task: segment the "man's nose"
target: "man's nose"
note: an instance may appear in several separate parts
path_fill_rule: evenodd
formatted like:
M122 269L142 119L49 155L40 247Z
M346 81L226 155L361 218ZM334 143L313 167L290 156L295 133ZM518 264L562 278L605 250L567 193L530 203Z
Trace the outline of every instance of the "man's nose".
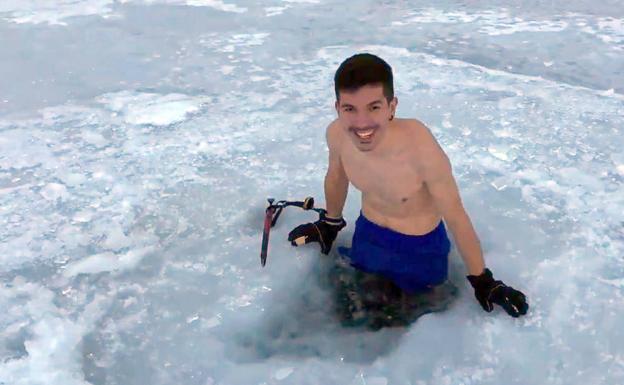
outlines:
M357 113L354 119L353 123L356 128L361 129L369 127L370 127L375 124L374 123L373 119L372 119L370 114L366 112L362 113Z

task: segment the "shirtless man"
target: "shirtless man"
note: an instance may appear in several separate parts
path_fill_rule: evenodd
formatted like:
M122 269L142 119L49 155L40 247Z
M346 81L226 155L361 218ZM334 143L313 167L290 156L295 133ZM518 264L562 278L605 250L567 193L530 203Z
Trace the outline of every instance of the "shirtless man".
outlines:
M329 152L329 165L325 180L326 211L317 222L300 225L291 232L288 238L294 246L319 241L323 253L328 254L339 231L347 225L342 215L350 181L362 194L362 209L357 220L350 254L351 264L362 271L379 274L388 278L407 293L426 291L445 282L448 277L448 256L450 244L445 227L445 222L452 233L468 272L467 278L475 290L475 296L485 311L492 312L494 303L500 305L510 316L517 317L526 314L528 307L524 294L493 278L491 271L486 268L478 238L462 204L449 159L428 128L417 120L394 118L398 100L394 95L392 71L389 65L379 57L369 54L358 54L344 61L337 70L335 77L336 109L339 117L327 127L326 136Z

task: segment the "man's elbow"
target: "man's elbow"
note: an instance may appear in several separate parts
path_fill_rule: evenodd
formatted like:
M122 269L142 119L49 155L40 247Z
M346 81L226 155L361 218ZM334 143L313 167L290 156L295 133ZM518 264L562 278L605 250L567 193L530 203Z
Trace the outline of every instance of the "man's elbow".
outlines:
M453 227L457 225L461 226L463 224L470 221L469 217L466 211L461 203L459 203L448 209L444 211L443 215L442 215L445 221L449 226Z

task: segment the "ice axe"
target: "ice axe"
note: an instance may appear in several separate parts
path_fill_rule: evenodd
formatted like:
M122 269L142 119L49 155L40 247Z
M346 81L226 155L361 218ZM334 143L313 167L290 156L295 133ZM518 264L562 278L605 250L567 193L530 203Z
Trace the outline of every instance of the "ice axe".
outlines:
M300 207L305 210L312 210L318 212L319 214L326 213L326 209L314 208L314 197L307 197L302 201L289 201L283 200L279 201L274 204L275 198L268 198L269 205L266 209L265 216L261 252L260 257L262 266L265 267L268 251L269 235L271 227L275 225L277 220L285 207L292 206Z

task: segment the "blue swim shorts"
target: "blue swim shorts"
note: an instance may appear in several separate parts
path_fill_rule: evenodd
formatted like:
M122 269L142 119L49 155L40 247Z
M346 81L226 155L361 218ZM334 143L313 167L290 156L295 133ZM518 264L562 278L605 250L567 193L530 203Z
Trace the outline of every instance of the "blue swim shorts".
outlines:
M432 231L423 235L409 235L400 233L372 222L365 217L360 210L360 215L356 221L351 250L340 246L337 251L349 259L352 266L367 273L375 273L387 277L404 290L410 293L427 291L432 287L443 283L448 277L448 256L451 245L443 221Z

